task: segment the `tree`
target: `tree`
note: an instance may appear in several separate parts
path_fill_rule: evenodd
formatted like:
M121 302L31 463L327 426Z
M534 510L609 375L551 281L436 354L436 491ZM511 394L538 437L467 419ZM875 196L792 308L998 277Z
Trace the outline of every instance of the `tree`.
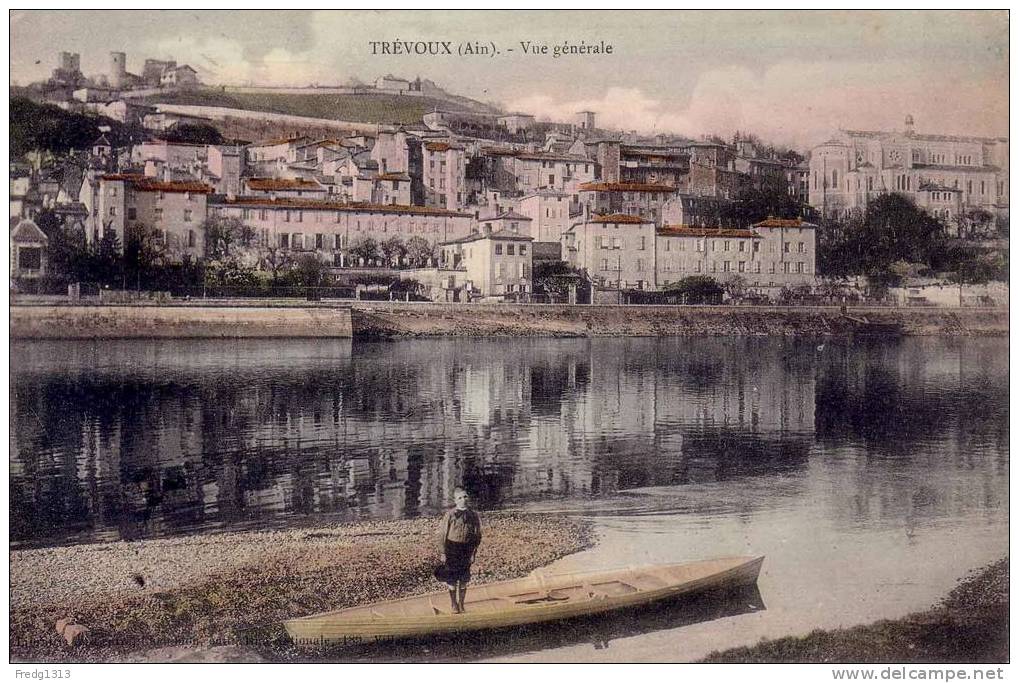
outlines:
M137 289L141 289L142 280L148 281L148 277L153 267L166 261L167 246L161 232L139 223L131 229L124 250L124 261L125 275L132 280Z
M119 239L113 231L106 231L103 237L89 248L83 271L87 274L87 280L93 280L103 285L123 285L123 262L121 256L121 244Z
M301 285L307 287L317 287L321 286L323 278L326 272L325 266L315 254L304 254L298 258L293 272L296 281Z
M280 246L274 245L265 248L261 254L260 263L262 267L270 272L272 285L276 285L279 280L281 274L289 270L293 262L289 251Z
M238 217L233 216L225 217L211 214L203 223L203 229L206 235L205 244L206 257L212 259L222 259L231 257L231 248L236 244L246 247L250 246L255 236L255 230L246 224Z
M863 214L840 220L828 218L823 221L818 236L819 271L828 275L845 275L862 274L882 279L891 273L892 264L899 261L935 268L942 259L946 241L943 224L918 207L908 198L899 194L886 194L872 200Z
M350 247L349 252L355 257L363 259L366 266L374 259L378 257L379 253L379 245L372 237L361 237Z
M733 201L721 208L721 224L733 227L745 227L764 220L770 217L788 219L800 218L807 208L795 199L783 188L755 188L751 186L744 186L737 192Z
M378 250L381 254L385 262L386 266L391 267L406 253L406 247L401 239L397 236L393 236L381 241L378 246Z
M207 124L199 124L178 122L164 132L162 138L172 143L180 143L202 145L217 145L224 144L224 139L217 127Z
M571 285L582 285L587 281L582 272L562 261L556 261L548 263L542 263L534 266L532 274L533 289L537 293L542 292L546 294L558 297L567 297Z
M429 241L421 236L415 235L408 239L405 246L407 256L412 266L424 267L428 265L430 261L434 256L435 249L433 244Z
M743 277L738 275L726 280L722 285L723 290L728 297L730 301L741 301L747 295L748 289L748 285L747 280Z
M680 294L684 303L696 304L705 303L715 303L719 302L723 293L723 289L716 280L709 276L696 275L687 277L666 286L666 290Z

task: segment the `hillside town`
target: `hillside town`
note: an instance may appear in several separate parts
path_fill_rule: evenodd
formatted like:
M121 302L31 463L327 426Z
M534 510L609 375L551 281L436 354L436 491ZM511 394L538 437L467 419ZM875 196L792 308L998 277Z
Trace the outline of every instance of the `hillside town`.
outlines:
M35 149L10 161L11 277L15 291L62 292L71 283L189 295L212 284L240 291L294 283L313 288L342 284L388 288L388 296L455 302L502 301L613 303L681 303L695 300L767 302L872 296L877 277L824 263L823 243L894 196L929 221L940 238L964 245L981 264L999 257L1008 222L1008 139L920 133L909 114L898 131L833 130L829 140L802 153L768 144L750 132L690 139L666 134L650 136L599 127L599 112L580 111L570 121L546 121L524 112L491 113L454 107L427 112L417 124L374 124L323 136L299 127L275 138L249 141L221 139L213 119L159 110L138 96L202 88L195 69L171 60L146 59L139 75L128 72L125 52L110 52L109 73L85 77L76 54L62 52L36 104L95 119L94 138L63 153ZM935 283L944 274L929 257L889 259L895 285ZM376 79L373 91L401 95L440 90L434 83L387 74ZM93 271L69 268L68 249L91 254ZM177 269L177 281L152 276L159 269ZM829 286L833 276L842 277L837 291Z

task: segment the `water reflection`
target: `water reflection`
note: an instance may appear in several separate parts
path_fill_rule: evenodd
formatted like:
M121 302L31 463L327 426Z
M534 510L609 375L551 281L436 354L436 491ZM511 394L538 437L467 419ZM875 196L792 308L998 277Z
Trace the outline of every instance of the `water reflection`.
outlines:
M294 340L14 343L11 352L11 535L14 545L31 545L146 537L220 528L244 528L430 514L442 509L461 480L472 489L484 509L541 501L605 502L634 487L680 487L680 493L705 483L733 482L739 491L758 478L768 487L788 487L787 478L836 480L843 491L833 509L847 520L924 517L967 506L1000 507L1008 463L1007 341L1001 340L906 340L858 345L787 339L443 340L372 344ZM902 484L906 470L932 478L926 491Z

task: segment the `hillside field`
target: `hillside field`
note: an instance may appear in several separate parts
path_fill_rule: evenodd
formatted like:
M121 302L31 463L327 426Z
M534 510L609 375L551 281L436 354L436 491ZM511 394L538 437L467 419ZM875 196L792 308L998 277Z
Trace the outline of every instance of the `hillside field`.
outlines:
M211 89L194 90L154 95L144 98L144 102L151 104L156 103L224 107L299 116L361 122L392 124L407 124L420 123L424 115L436 109L445 110L467 108L458 106L448 101L435 98L384 94L362 94L352 95L332 94L248 93L234 93ZM473 109L481 110L484 105L475 102Z

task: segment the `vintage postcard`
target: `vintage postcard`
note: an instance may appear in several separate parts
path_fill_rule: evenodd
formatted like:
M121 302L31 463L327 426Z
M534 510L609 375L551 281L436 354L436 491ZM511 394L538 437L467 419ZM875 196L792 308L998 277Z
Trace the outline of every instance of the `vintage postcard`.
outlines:
M9 656L19 678L68 678L75 663L273 662L827 663L832 677L1002 679L1009 655L1009 16L1007 11L394 11L23 10L10 12Z

